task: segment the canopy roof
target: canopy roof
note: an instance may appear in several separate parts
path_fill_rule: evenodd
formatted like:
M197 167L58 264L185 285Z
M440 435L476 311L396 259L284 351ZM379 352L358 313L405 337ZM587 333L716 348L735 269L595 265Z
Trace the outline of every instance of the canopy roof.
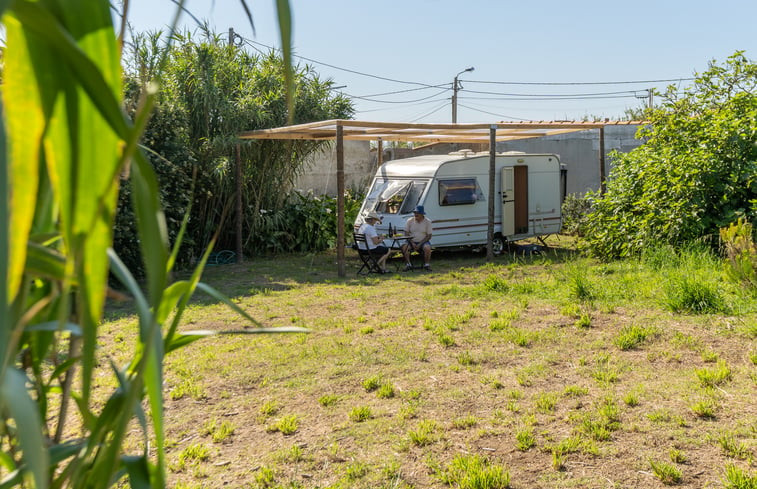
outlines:
M342 127L343 139L348 140L420 141L429 142L474 143L488 143L490 139L490 131L493 127L496 131L496 141L503 141L539 137L592 129L600 129L609 125L639 125L645 122L637 121L576 122L572 121L508 122L502 122L490 124L451 123L447 124L422 124L358 121L338 119L267 129L242 132L239 136L242 139L296 139L319 140L335 139L338 125Z
M599 129L599 156L600 182L604 182L604 127L610 125L636 125L645 123L640 121L618 122L580 122L562 121L540 122L502 122L490 124L421 124L359 121L339 119L244 132L238 136L243 139L336 140L337 220L337 260L339 277L345 277L345 242L344 161L343 140L360 140L377 141L380 148L383 141L471 143L488 143L490 150L490 158L488 204L487 259L493 259L492 241L494 226L494 163L496 144L492 144L492 138L496 142L539 137L592 129ZM237 193L237 243L238 253L241 258L242 206L240 189ZM381 162L381 151L379 151L379 165ZM237 161L237 171L241 172Z

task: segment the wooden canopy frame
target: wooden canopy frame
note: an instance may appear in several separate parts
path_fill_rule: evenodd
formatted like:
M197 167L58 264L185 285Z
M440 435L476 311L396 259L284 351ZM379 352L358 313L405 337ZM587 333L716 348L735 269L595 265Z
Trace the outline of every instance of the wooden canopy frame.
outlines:
M609 125L639 125L642 121L604 122L567 122L559 121L537 122L503 122L491 124L424 124L373 122L349 120L330 120L319 122L242 132L239 139L328 140L336 140L337 220L337 254L338 276L345 277L345 244L344 221L345 215L344 194L345 190L343 140L365 140L378 142L378 164L382 164L382 141L389 141L469 143L489 143L490 151L489 164L487 260L493 259L494 199L496 142L540 137L592 129L599 129L599 167L600 185L604 187L605 173L604 150L604 126ZM238 227L237 248L241 243L241 215L238 215ZM241 200L237 202L238 213L241 214ZM237 256L241 259L241 249L237 249ZM236 194L241 199L241 192Z

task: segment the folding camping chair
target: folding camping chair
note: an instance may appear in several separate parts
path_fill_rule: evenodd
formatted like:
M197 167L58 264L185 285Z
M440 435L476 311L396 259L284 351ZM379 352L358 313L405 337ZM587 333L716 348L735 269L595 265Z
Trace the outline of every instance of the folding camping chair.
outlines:
M354 244L353 247L357 252L363 264L356 274L365 275L372 273L382 273L382 270L378 263L378 257L372 253L368 248L366 238L364 234L353 233Z

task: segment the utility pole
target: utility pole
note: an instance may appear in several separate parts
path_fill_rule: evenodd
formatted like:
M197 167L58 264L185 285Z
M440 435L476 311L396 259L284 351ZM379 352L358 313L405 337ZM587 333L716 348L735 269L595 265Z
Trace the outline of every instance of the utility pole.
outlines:
M652 88L648 89L648 107L650 110L653 109L653 98L654 90L655 89Z
M469 67L455 75L453 83L452 108L452 123L457 123L457 92L461 87L458 80L458 76L466 72L470 72L474 71L474 67Z

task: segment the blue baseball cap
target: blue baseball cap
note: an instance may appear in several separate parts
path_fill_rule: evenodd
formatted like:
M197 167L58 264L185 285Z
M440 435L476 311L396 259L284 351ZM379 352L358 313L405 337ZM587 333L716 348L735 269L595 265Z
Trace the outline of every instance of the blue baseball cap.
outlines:
M414 214L418 214L425 215L424 206L422 205L418 205L413 211Z

